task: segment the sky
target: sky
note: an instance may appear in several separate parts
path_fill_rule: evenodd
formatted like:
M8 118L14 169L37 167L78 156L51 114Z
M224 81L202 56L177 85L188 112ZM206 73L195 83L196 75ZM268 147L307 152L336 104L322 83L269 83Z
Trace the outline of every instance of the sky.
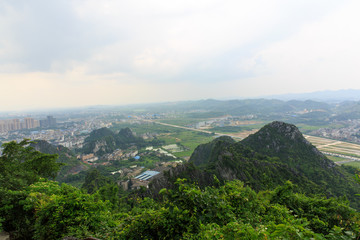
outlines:
M140 103L208 99L252 98L269 95L343 89L360 89L360 13L360 1L299 0L226 0L133 0L129 1L107 0L60 0L56 1L40 0L0 0L0 111L87 106L94 105L122 105Z

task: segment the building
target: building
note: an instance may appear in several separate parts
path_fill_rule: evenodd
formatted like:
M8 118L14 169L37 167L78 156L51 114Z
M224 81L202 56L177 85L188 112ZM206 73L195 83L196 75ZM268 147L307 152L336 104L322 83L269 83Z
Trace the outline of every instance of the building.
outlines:
M19 119L12 119L14 120L10 120L12 121L13 129L14 130L20 130L21 128L21 123Z
M48 127L48 123L47 119L41 119L40 122L40 127L43 128L47 128Z
M138 189L142 187L144 187L148 188L148 185L151 179L152 178L157 175L161 173L157 171L146 171L142 173L134 178L133 178L130 180L131 184L131 189Z
M25 129L29 129L36 128L40 126L40 122L38 120L28 117L21 121L18 119L0 120L0 132L5 132L18 130Z
M142 180L134 178L132 179L131 179L130 183L131 189L140 189L142 187L148 188L149 181ZM121 185L125 188L126 187L128 188L126 190L129 189L129 184L127 184L127 186Z
M96 161L98 160L98 156L97 158L93 153L89 153L91 154L83 155L82 154L81 159L83 162L87 162L87 163Z
M56 127L57 123L56 120L57 119L52 116L47 116L47 122L49 127Z
M160 173L161 172L155 171L145 171L145 172L135 177L135 179L144 180L142 181L147 181L151 179L153 177Z
M55 119L53 116L47 116L47 118L45 119L41 119L39 123L40 123L40 127L45 128L55 128L57 125L56 117Z
M36 128L40 126L39 121L32 118L28 118L30 117L26 118L25 117L23 124L23 128L28 129Z

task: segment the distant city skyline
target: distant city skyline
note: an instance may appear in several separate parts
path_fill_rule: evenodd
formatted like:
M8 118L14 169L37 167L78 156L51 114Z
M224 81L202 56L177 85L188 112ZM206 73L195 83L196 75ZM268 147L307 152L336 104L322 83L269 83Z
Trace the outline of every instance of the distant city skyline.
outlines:
M118 1L48 1L40 0L30 1L0 1L0 102L0 112L39 109L49 109L101 105L124 105L140 103L208 99L250 98L292 93L306 93L325 90L360 89L360 44L360 33L358 29L360 2L352 0L337 1L333 0L305 1L280 0L228 1L213 0L187 1L153 1L137 0L128 2Z
M43 128L47 128L51 127L52 128L56 127L57 123L56 119L52 116L47 116L47 118L45 119L35 119L31 117L26 117L22 119L14 118L16 119L0 119L0 133L5 132L19 130L24 129L28 129L39 128L39 127Z

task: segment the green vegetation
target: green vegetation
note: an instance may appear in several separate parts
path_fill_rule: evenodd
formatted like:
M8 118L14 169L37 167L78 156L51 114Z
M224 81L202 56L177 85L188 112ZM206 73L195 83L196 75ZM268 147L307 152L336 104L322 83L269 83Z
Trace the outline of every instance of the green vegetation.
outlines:
M213 135L205 133L193 131L186 130L182 130L175 133L170 134L166 135L163 135L158 137L159 139L164 141L167 144L172 144L179 143L187 149L187 150L181 152L173 153L176 157L190 157L196 147L200 144L209 142L213 139Z
M223 186L202 189L195 185L188 184L185 179L177 179L175 189L164 189L160 191L161 199L155 200L149 198L131 197L126 201L116 201L117 207L108 200L99 199L104 190L91 195L65 184L60 186L55 182L41 179L24 190L24 201L17 203L29 212L35 209L32 217L33 221L27 226L33 230L26 238L31 239L60 239L66 236L70 236L78 238L95 237L102 239L270 239L356 239L359 229L359 214L347 206L346 202L340 199L311 198L301 194L297 194L292 191L294 186L289 182L275 190L257 193L239 181L228 182ZM13 239L25 239L23 234L27 229L23 227L16 232L12 232ZM108 196L114 196L118 193L113 189Z
M327 125L319 126L310 125L299 123L300 124L296 124L299 129L303 132L305 133L310 132L314 130L318 130L319 128L323 128L328 127Z
M302 175L322 188L326 196L345 196L351 201L351 205L359 209L360 209L360 205L355 195L360 189L359 185L355 182L352 176L331 161L322 154L304 138L298 129L293 125L280 122L274 122L265 126L256 133L243 140L242 143L257 152L272 157L276 157L278 158L277 162L284 164L294 170L296 174Z
M181 152L173 153L176 157L182 158L185 157L190 157L196 147L200 144L209 142L213 139L213 135L205 133L183 129L174 127L166 126L154 123L149 123L147 124L116 124L112 129L114 130L125 127L131 127L132 131L137 133L138 135L148 133L154 133L158 134L157 139L163 143L163 145L175 144L177 143L182 145L186 150ZM150 143L149 145L156 146Z
M51 180L55 178L62 164L56 162L57 155L41 153L33 149L26 140L20 143L12 142L4 144L3 154L0 158L0 229L9 232L12 239L61 239L65 237L111 239L320 239L358 239L360 230L360 214L350 206L343 194L347 196L354 206L360 185L354 180L355 170L350 167L338 167L322 155L301 137L292 125L274 123L264 127L260 132L242 142L236 142L228 137L221 137L197 147L188 163L163 174L165 178L158 178L154 185L170 181L169 185L154 192L155 187L126 193L110 178L104 175L101 167L87 171L84 177L85 181L81 189ZM198 136L197 142L211 136L204 136L200 133L179 130L181 142L185 139ZM169 134L162 136L165 143L180 142ZM143 157L138 161L152 160L153 156ZM187 179L177 177L181 174ZM123 164L120 160L115 164Z
M215 127L211 128L208 130L214 132L227 133L234 133L238 132L247 131L255 129L257 129L263 126L263 124L250 124L252 125L237 126L233 126Z
M339 157L333 156L327 156L327 158L335 162L342 161L346 160L347 159Z
M207 112L196 112L188 113L187 112L186 117L198 119L210 118L214 118L223 116L224 114L224 112L220 112L211 111Z
M29 145L29 140L23 140L21 143L11 142L3 144L3 152L0 158L0 226L8 232L15 232L15 237L20 236L19 239L28 239L33 233L32 223L34 219L33 211L23 207L21 202L26 199L27 195L26 191L28 186L39 181L42 178L47 178L54 179L62 164L56 162L57 155L46 154L36 151Z
M84 179L84 174L77 174L80 172L88 169L90 167L84 163L77 159L74 153L67 148L60 145L59 146L55 146L43 140L36 140L30 144L30 146L36 148L34 149L43 153L52 154L58 154L57 162L63 164L63 165L60 171L56 177L57 181L66 183L70 183L74 185L80 186Z
M360 169L360 162L356 161L352 161L354 162L348 162L343 164L343 165L355 167L355 168Z
M85 139L84 146L81 151L85 153L94 153L99 156L101 156L107 153L110 153L117 149L124 149L129 147L133 145L137 146L139 148L146 146L145 141L141 138L135 136L129 128L125 128L120 130L118 134L116 134L107 128L103 128L92 131L89 137Z
M145 123L141 124L137 123L128 123L124 122L126 123L117 123L112 126L111 130L116 131L118 131L124 128L130 128L132 131L137 133L138 135L148 133L156 133L160 134L165 133L170 133L175 132L180 129L174 127L166 126L154 123Z
M183 126L187 126L193 124L195 124L202 121L206 121L206 118L194 118L179 117L177 118L162 119L157 121L160 122L175 125Z

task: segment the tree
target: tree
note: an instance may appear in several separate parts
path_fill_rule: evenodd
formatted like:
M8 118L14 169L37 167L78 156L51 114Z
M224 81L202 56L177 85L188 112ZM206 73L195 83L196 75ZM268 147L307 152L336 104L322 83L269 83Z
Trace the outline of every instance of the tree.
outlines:
M60 239L67 236L82 238L91 236L105 239L105 235L110 232L117 225L112 219L109 207L109 202L96 199L96 196L88 194L72 186L65 184L59 186L57 182L44 180L36 183L30 186L27 191L27 197L23 204L26 209L36 209L34 225L33 227L34 231L33 235L34 239L45 240Z
M62 164L56 162L57 155L53 154L45 154L35 150L29 146L30 142L29 140L24 140L19 143L14 141L3 144L3 153L0 159L0 224L5 231L12 233L12 239L27 239L31 237L33 231L32 227L34 220L34 215L33 210L28 210L24 209L21 203L27 197L25 190L28 186L38 181L42 178L55 178Z
M29 146L30 141L25 139L19 143L13 141L3 144L3 153L0 159L0 184L1 188L12 190L19 190L37 181L40 177L45 178L54 179L63 164L55 162L58 156L57 154L48 154L42 153Z
M84 183L81 188L87 191L87 193L92 194L99 190L100 188L105 186L110 183L111 183L111 179L108 178L101 174L99 170L97 169L92 169L87 172Z

